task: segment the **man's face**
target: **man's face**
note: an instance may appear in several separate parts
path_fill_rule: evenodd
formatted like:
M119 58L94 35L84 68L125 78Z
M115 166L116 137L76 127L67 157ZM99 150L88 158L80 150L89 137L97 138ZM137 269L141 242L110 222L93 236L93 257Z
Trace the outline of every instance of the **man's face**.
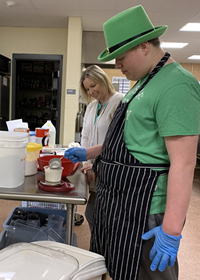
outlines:
M135 81L139 80L143 78L147 75L148 71L146 70L145 63L145 57L146 57L142 49L141 45L138 46L128 51L116 58L115 63L115 68L120 69L123 75L124 74L125 75L127 79Z

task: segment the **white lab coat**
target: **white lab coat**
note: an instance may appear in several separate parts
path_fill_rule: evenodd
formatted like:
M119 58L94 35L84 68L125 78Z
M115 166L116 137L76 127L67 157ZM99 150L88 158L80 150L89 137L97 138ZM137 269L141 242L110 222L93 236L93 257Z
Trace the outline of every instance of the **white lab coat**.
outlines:
M87 148L96 145L101 144L104 142L105 136L116 109L120 101L124 96L122 93L116 92L107 102L106 106L102 109L100 114L97 119L95 125L94 123L97 110L98 102L97 100L91 102L87 107L85 114L83 123L83 127L81 141L81 145L82 147ZM91 191L95 191L96 193L96 182L90 182L89 186ZM87 161L90 162L94 162L92 161Z

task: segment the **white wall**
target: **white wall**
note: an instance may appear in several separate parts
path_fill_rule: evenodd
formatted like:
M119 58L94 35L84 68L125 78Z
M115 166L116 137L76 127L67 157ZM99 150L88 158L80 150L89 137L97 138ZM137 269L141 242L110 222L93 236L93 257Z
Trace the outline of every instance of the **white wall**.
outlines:
M100 63L97 58L100 53L106 48L103 32L98 31L100 32L83 32L82 52L82 63L89 63L98 64Z
M67 63L66 70L67 68L66 77L65 108L64 113L65 125L63 128L63 142L64 146L68 146L69 143L74 142L75 138L75 124L76 116L78 111L79 95L79 84L81 73L81 66L82 44L82 23L80 18L76 17L70 17L68 23L68 36L67 59ZM75 92L75 94L68 94L66 90L72 90L72 88Z
M60 143L66 146L75 140L75 125L76 113L78 112L79 92L79 83L81 72L81 63L99 63L97 57L103 50L106 47L103 32L82 32L81 19L76 17L71 17L69 20L68 29L46 28L36 28L0 27L0 36L1 40L0 47L0 54L1 54L12 59L12 54L36 54L63 55L63 73L62 82L61 105L60 132ZM66 90L71 88L76 90L76 95L74 96L66 94Z

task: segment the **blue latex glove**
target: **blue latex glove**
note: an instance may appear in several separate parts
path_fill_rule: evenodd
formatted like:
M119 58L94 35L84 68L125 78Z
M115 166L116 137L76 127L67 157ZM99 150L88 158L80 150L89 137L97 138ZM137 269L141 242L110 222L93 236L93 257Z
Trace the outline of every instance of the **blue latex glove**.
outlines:
M64 156L66 159L70 159L74 164L80 161L80 162L88 160L87 159L86 154L86 150L85 148L77 147L72 147L74 148L70 148L65 151Z
M150 258L152 262L150 269L154 271L158 268L161 272L165 270L165 269L168 264L170 268L171 267L173 266L176 260L177 254L179 247L181 237L182 239L182 234L178 237L169 235L165 233L162 229L161 225L155 228L142 235L142 239L144 240L148 240L153 237L155 237L154 245L153 246L150 252Z

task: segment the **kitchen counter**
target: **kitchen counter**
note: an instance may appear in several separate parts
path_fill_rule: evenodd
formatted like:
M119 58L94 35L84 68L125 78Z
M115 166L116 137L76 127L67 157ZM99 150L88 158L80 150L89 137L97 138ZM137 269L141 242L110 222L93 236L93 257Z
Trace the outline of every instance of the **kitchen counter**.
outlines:
M75 189L70 191L64 192L51 192L43 191L38 188L38 183L39 183L37 175L27 176L24 182L21 186L14 188L0 188L0 199L10 200L25 201L50 202L66 204L67 209L66 226L66 243L71 245L72 243L73 230L74 218L74 205L82 205L86 204L87 200L87 185L85 181L85 175L78 169L74 175L67 177L70 182L75 185Z

